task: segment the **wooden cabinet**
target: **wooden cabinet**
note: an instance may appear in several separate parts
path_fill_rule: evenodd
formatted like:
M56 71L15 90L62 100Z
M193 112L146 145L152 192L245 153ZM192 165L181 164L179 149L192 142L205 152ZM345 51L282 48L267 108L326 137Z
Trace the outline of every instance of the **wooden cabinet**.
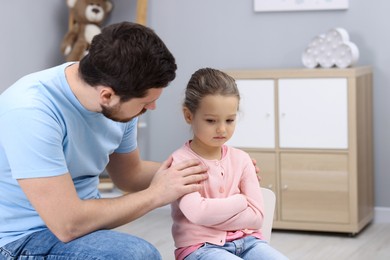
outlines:
M344 69L303 69L226 71L234 77L240 90L241 100L236 132L228 144L245 150L257 161L261 171L261 186L272 189L278 196L273 228L278 229L289 229L357 233L373 219L373 162L372 131L372 71L370 66Z

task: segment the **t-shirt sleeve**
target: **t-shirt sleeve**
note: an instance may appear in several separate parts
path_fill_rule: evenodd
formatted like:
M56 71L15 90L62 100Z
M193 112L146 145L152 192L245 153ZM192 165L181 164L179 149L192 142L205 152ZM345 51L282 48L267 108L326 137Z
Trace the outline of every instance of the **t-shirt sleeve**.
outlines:
M47 177L60 175L68 172L62 146L64 131L59 120L49 113L40 109L28 108L20 108L9 111L0 116L1 127L0 128L0 141L7 157L8 162L11 169L12 175L14 179L24 178Z

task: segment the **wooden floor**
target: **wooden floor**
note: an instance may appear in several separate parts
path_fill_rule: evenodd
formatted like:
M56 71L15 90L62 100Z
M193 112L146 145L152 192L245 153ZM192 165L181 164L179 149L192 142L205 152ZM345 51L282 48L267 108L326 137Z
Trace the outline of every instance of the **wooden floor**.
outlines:
M371 224L359 234L353 237L343 234L325 233L303 232L273 231L270 244L275 248L282 252L292 260L319 260L323 259L340 260L352 259L355 260L390 260L390 224L379 224ZM172 222L170 216L170 211L169 207L164 207L158 209L131 223L118 228L117 230L141 237L155 245L161 253L164 260L174 260L173 252L174 248L170 231Z

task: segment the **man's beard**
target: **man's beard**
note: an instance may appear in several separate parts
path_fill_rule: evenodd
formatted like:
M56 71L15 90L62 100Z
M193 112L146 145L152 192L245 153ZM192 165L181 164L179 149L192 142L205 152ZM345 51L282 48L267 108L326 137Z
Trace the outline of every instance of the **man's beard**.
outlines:
M121 118L116 115L120 109L120 105L114 106L116 107L109 108L101 105L102 110L101 113L106 117L114 121L119 122L125 123L130 121L135 118L143 114L148 110L144 108L140 111L140 112L132 117L128 118Z

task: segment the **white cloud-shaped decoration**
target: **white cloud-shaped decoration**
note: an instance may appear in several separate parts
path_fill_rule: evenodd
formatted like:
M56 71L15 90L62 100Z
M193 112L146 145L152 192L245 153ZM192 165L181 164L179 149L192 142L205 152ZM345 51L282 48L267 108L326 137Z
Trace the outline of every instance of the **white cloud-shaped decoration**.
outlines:
M341 68L346 68L353 65L358 61L359 55L359 51L357 47L354 43L350 41L348 33L345 29L341 28L335 28L328 31L327 33L318 35L319 36L314 37L307 47L302 55L302 61L304 66L308 68L314 68L319 66L325 68L330 68L334 66Z

